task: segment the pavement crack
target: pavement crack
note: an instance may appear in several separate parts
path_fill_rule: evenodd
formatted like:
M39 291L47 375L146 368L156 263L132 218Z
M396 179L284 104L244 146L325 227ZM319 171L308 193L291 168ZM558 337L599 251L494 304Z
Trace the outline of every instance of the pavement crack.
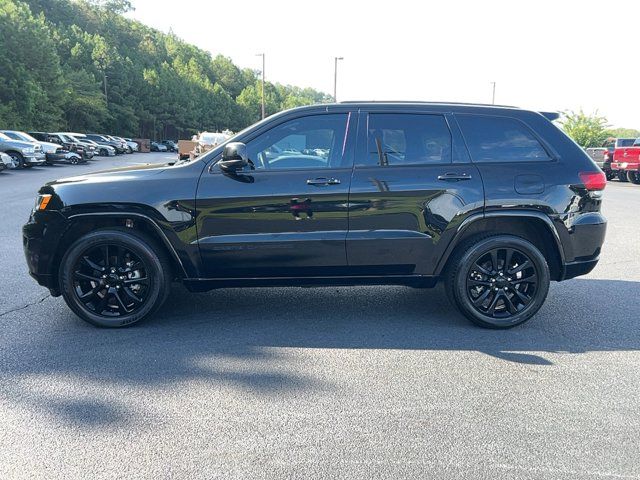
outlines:
M41 303L45 301L46 299L51 297L51 295L49 294L38 300L28 303L22 306L11 309L7 311L3 312L0 313L0 317L2 317L11 313L22 310Z

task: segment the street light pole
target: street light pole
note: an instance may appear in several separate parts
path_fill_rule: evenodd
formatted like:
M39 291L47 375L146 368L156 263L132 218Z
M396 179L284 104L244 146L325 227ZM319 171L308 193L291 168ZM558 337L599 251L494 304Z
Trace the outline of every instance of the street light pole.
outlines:
M104 88L105 100L105 104L108 104L107 87L107 76L105 71L104 73Z
M490 83L492 83L492 104L495 104L495 98L496 82L494 81Z
M262 58L262 71L261 92L261 109L262 119L266 118L265 117L265 54L263 53L259 53L261 54L256 54L256 56L261 56Z
M337 68L338 60L342 60L345 58L341 57L334 57L334 102L337 102Z

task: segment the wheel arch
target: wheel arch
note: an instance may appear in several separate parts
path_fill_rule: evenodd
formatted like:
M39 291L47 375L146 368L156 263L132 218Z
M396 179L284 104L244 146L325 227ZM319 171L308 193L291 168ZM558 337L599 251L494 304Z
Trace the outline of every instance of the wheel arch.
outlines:
M99 229L114 228L130 229L135 233L140 233L154 241L166 254L171 261L174 276L181 279L189 277L183 261L161 227L154 219L141 213L125 212L96 212L92 213L81 213L68 216L69 225L60 239L52 263L52 272L53 278L57 278L59 265L66 251L77 239L86 234Z
M461 224L438 264L435 274L440 275L444 272L451 261L457 257L454 253L456 248L463 244L470 238L489 233L514 235L529 241L539 249L547 260L552 280L562 280L564 273L564 252L559 235L551 219L546 215L540 212L522 210L524 211L492 212L471 216Z

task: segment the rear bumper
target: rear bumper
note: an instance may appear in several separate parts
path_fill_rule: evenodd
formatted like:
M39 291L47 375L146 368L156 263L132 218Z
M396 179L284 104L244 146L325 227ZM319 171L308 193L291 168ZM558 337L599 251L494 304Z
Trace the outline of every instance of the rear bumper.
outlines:
M564 265L564 272L562 280L566 280L590 273L596 266L600 258L597 259L585 261L574 262L568 263Z
M613 170L636 171L640 171L640 163L636 162L612 162L611 165L611 169Z
M572 223L563 239L563 246L565 259L561 281L590 273L597 265L606 234L607 224L606 218L600 212L589 212L577 216Z

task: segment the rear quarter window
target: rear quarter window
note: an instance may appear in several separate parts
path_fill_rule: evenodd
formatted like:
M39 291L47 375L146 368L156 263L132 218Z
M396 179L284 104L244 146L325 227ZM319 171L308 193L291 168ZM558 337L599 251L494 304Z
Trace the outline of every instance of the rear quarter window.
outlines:
M473 161L478 162L516 162L551 161L550 156L537 138L525 124L513 118L477 115L458 114L456 117Z

